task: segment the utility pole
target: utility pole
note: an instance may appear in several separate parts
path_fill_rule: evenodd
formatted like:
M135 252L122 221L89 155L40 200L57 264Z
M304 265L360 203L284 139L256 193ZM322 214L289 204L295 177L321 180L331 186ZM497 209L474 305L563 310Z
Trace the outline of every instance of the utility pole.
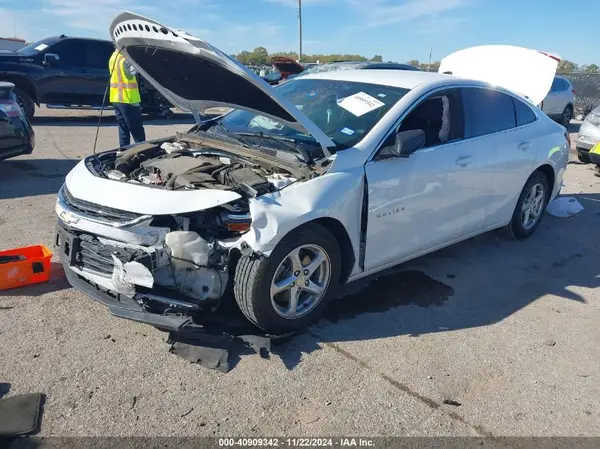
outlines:
M428 72L431 71L431 67L432 53L432 46L430 46L429 59Z
M299 41L299 62L302 61L302 7L301 0L298 0L298 21Z

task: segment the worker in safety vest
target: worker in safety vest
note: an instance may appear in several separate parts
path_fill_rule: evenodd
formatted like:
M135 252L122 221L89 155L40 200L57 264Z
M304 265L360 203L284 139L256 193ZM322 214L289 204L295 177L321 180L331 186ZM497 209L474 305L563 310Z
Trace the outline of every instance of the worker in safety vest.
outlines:
M591 149L589 153L589 157L591 162L596 165L596 171L595 175L599 177L600 177L600 142L599 142Z
M141 105L140 107L141 99L135 69L116 49L109 59L110 81L110 96L109 100L114 108L116 118L119 129L119 143L121 147L126 146L130 144L130 134L132 135L135 142L142 142L146 140L145 133L142 122Z

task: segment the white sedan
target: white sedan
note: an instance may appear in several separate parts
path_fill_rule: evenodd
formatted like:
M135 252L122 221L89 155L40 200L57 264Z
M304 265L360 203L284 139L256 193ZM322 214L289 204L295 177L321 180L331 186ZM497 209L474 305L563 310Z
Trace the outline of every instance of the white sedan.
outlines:
M304 76L273 88L212 45L133 13L123 13L114 20L110 33L118 50L172 103L193 113L199 123L187 132L169 138L104 152L84 158L67 176L56 205L59 222L57 245L69 280L75 287L108 306L114 315L173 330L193 326L195 316L215 310L230 284L240 308L248 319L267 332L276 333L302 328L317 319L340 285L499 227L518 239L527 238L538 228L546 206L560 191L570 147L566 130L535 107L548 93L557 65L556 56L517 47L477 47L452 54L441 63L440 73L379 70L340 71ZM218 118L204 119L206 109L228 106L234 110ZM507 67L520 67L516 77L507 72Z

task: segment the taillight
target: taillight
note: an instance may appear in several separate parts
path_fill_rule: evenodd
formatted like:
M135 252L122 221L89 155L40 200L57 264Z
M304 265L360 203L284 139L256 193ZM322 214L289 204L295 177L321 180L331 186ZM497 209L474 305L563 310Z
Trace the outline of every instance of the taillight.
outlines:
M574 94L577 92L573 89L572 88L572 93Z

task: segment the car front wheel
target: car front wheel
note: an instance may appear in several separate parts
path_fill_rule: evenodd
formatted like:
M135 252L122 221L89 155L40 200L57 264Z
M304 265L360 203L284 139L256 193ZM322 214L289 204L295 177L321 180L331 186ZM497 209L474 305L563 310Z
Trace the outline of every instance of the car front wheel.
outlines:
M591 161L588 153L580 152L578 150L578 160L583 163L586 164L590 163Z
M529 237L538 227L541 221L550 196L547 177L540 171L536 171L531 175L521 193L512 217L511 221L506 228L507 233L513 238L518 239L523 239Z
M315 224L309 224L295 230L282 240L268 258L261 258L254 256L242 256L238 262L234 279L234 295L241 310L248 319L266 332L276 334L301 329L313 323L321 314L333 296L339 281L341 269L341 259L339 246L334 236L325 227Z

